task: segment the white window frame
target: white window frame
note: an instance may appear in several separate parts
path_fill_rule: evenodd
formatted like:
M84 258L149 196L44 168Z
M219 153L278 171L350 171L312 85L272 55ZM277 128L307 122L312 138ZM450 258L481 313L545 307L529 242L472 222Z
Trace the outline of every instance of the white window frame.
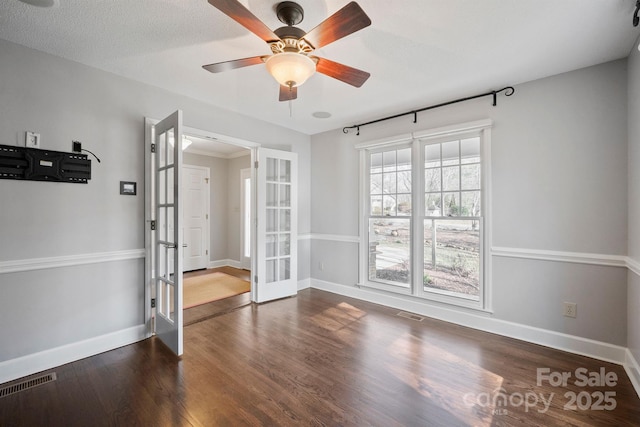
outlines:
M366 142L355 146L360 152L360 252L359 286L415 297L424 300L489 312L492 312L491 271L491 260L490 256L491 240L491 133L492 121L488 119L432 129L422 130L385 139ZM476 136L480 136L481 164L481 192L482 220L480 240L480 292L478 301L458 296L451 296L439 292L425 291L421 281L415 277L423 277L416 273L423 271L423 256L424 246L423 239L414 237L424 235L424 222L425 218L424 205L424 145L430 143L442 142ZM388 150L405 148L407 146L412 146L412 175L411 254L411 282L408 288L371 281L368 276L369 260L369 198L369 161L371 153Z

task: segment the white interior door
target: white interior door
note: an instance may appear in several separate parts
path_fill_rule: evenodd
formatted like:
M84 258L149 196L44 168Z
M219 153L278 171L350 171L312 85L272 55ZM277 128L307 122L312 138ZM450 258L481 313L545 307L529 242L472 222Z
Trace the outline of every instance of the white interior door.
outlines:
M156 306L155 332L160 339L179 356L183 353L183 310L182 267L183 258L182 213L180 196L182 153L181 147L182 135L182 111L178 111L156 124L153 129L153 144L155 144L155 153L152 157L152 168L154 175L152 185L155 196L152 203L154 213L155 229L152 235L154 249L152 257L152 269L154 277Z
M241 268L247 270L251 270L251 247L252 231L251 202L252 198L251 183L251 169L242 169L240 178L241 186L240 190L241 198L241 258Z
M182 199L184 232L183 271L189 271L207 268L208 264L209 240L209 169L202 167L183 165L182 170Z
M259 148L258 153L257 186L257 216L258 220L257 235L257 274L256 287L253 297L257 303L286 297L297 294L297 153Z

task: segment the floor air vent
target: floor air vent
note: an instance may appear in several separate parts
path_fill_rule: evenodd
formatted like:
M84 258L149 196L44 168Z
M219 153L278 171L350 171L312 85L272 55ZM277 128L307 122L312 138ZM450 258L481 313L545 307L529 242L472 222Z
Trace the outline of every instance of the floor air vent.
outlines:
M412 313L404 312L403 313L402 311L398 313L397 316L406 318L417 321L423 321L425 318L422 316L417 315Z
M55 373L51 373L35 378L30 379L19 383L0 388L0 398L4 397L32 388L54 381L58 378Z

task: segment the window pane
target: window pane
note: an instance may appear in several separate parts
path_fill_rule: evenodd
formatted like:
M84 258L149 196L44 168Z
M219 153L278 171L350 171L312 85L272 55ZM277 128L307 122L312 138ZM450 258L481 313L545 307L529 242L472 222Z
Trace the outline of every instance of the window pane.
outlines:
M441 191L441 168L435 169L425 169L425 191L430 192Z
M396 193L397 188L396 185L397 174L394 172L390 173L384 173L383 178L383 193L385 194Z
M431 240L427 240L427 221L425 223L425 256L423 285L425 291L436 290L475 300L479 300L480 266L480 258L479 225L477 221L465 220L450 220L435 220L435 233ZM435 269L430 258L431 254L427 246L432 244L432 240L436 240L435 251Z
M443 205L444 212L444 216L459 216L460 207L459 197L459 193L443 193L443 199L444 207Z
M382 196L372 196L371 199L371 210L370 215L375 216L381 216L383 215L382 202Z
M382 174L372 174L370 178L370 194L382 194Z
M411 148L405 148L407 149L397 150L397 162L398 170L411 170Z
M383 171L386 172L392 172L396 170L396 151L389 151L383 153L383 164L384 168Z
M437 193L433 194L425 194L425 216L443 216L441 206L442 206L441 199L441 193Z
M397 198L398 203L397 210L397 216L411 216L411 194L404 194L402 195L398 195Z
M411 224L409 219L384 219L370 219L369 224L369 279L409 288L410 284L410 234Z
M443 183L443 191L456 191L460 189L460 184L459 180L460 176L459 177L460 170L459 166L455 166L451 167L442 167Z
M398 193L411 193L411 171L403 171L397 173L397 189Z
M462 201L461 212L461 216L481 216L481 195L479 191L471 191L467 192L461 192Z
M443 166L455 165L459 165L459 141L449 141L451 142L442 143L442 162Z
M373 175L373 173L378 173L382 172L382 153L373 153L375 154L371 154L371 160L370 171Z
M383 198L383 214L386 216L396 216L397 212L397 207L396 198L397 197L384 195Z
M475 137L473 138L465 139L461 140L461 163L473 163L480 162L480 138Z
M461 189L466 190L480 190L480 180L481 173L480 164L471 164L467 165L461 165L461 176L462 178Z
M440 161L440 144L435 144L431 145L425 145L425 167L437 167L441 166Z

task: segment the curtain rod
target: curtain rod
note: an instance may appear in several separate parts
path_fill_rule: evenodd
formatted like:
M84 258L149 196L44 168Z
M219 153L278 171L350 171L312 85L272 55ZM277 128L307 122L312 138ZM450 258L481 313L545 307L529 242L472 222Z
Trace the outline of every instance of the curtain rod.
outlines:
M417 123L417 113L446 106L457 103L471 100L487 96L493 96L493 106L497 106L497 95L504 91L506 96L511 96L516 92L513 86L508 86L498 90L496 90L473 96L462 98L447 102L426 107L419 109L406 112L359 124L343 128L343 133L347 134L350 129L357 129L356 135L360 135L360 127L388 120L412 114L414 117L413 123Z

